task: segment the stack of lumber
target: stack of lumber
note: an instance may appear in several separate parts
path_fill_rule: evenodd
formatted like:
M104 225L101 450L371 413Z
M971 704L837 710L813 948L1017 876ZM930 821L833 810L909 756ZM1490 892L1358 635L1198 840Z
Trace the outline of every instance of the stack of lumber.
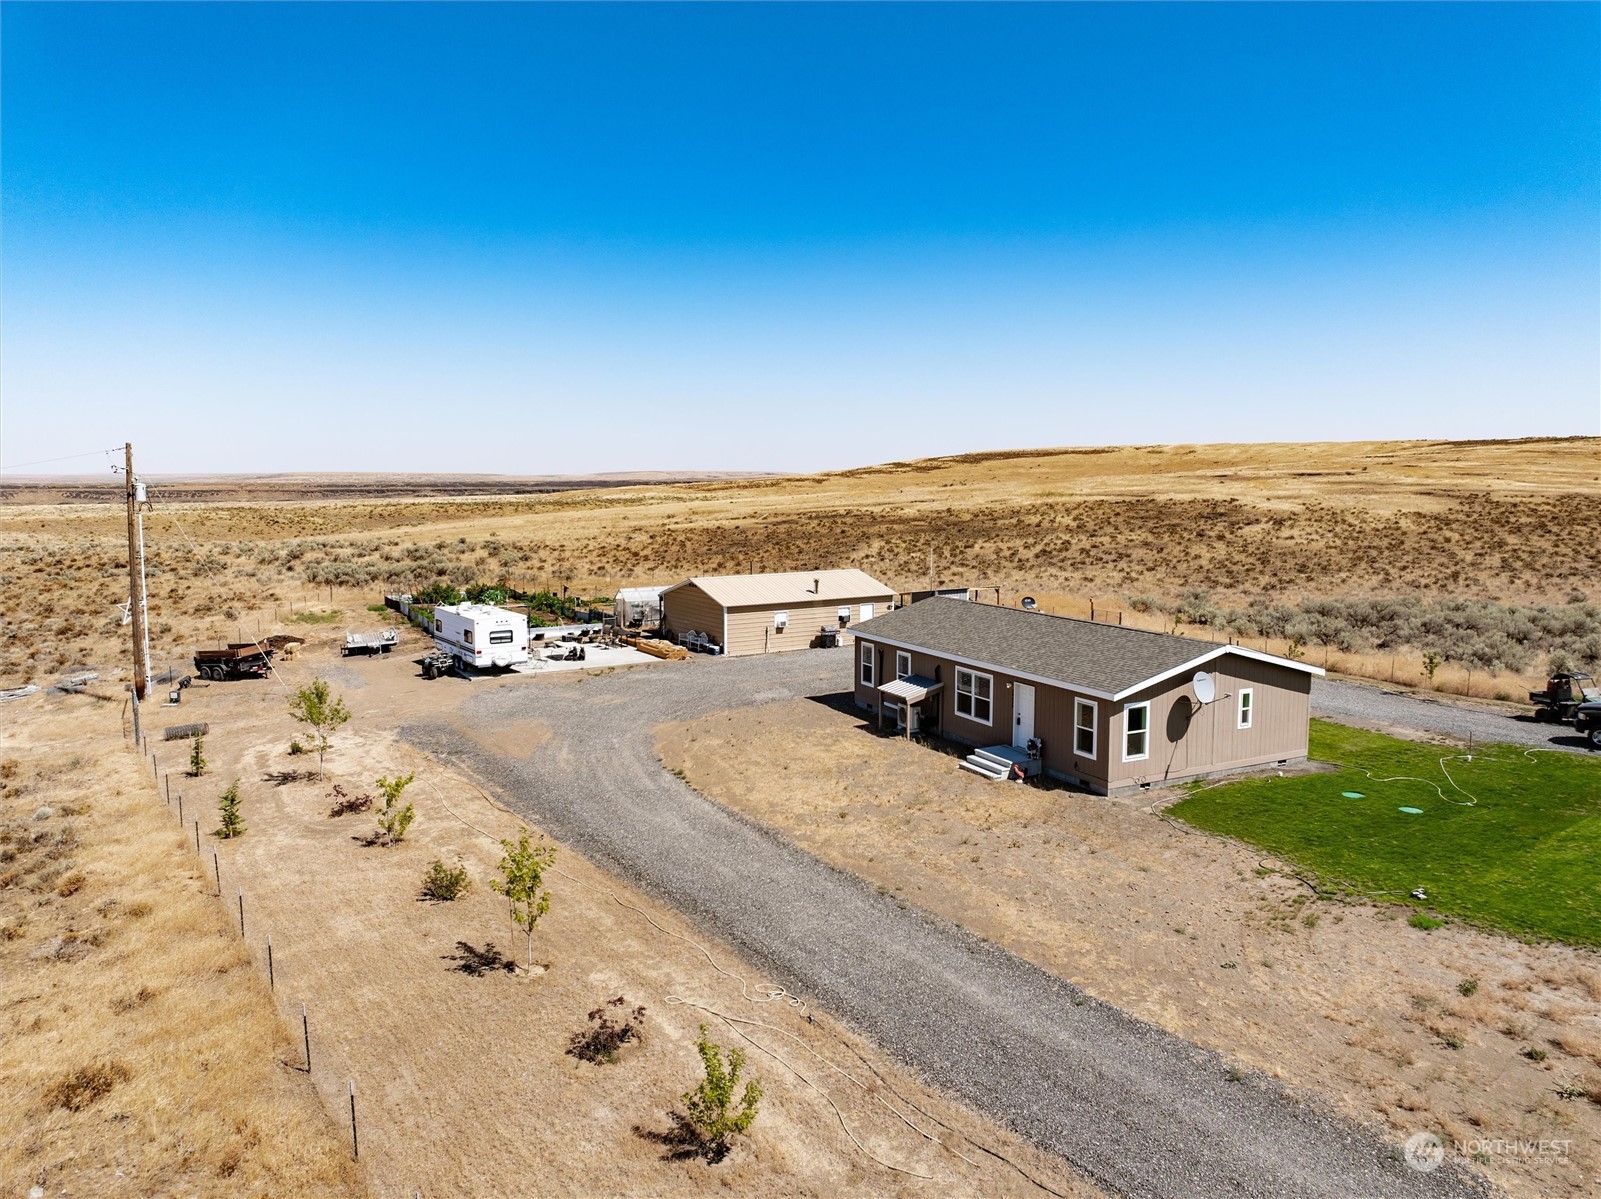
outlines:
M662 659L687 660L690 654L685 649L667 642L636 637L623 637L622 642L645 653Z

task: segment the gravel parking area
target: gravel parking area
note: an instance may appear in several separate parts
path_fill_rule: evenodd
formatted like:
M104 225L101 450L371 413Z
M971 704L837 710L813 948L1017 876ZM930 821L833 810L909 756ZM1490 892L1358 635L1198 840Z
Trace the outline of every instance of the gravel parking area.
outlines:
M1384 687L1313 678L1311 695L1313 715L1340 722L1383 729L1401 729L1446 736L1464 741L1509 743L1530 747L1577 752L1595 752L1569 725L1537 723L1530 719L1518 719L1493 711Z
M1449 1164L1430 1174L1411 1170L1379 1137L1256 1076L1230 1082L1224 1059L1088 997L1049 973L832 868L706 799L661 768L653 749L653 727L731 707L838 691L850 674L849 649L750 659L705 659L658 669L502 688L469 698L459 717L488 726L537 718L554 734L527 760L494 753L445 725L421 722L401 730L407 740L478 773L510 807L610 870L667 901L771 971L774 982L851 1022L928 1079L1063 1157L1101 1185L1127 1196L1211 1198L1216 1196L1383 1197L1482 1195L1486 1185Z

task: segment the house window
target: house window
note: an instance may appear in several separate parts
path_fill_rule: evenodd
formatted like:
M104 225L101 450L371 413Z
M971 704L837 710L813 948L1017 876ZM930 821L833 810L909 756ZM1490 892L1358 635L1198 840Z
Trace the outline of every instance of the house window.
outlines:
M1248 729L1252 727L1254 707L1254 688L1245 688L1240 691L1238 697L1237 729Z
M874 684L874 658L875 648L871 643L863 642L860 649L860 663L859 674L861 684L871 688Z
M1094 702L1078 698L1075 702L1075 755L1093 759L1096 755L1097 727L1097 706Z
M912 675L912 661L910 653L902 651L896 651L896 679L904 679Z
M1136 704L1127 705L1124 710L1125 720L1125 745L1123 761L1143 760L1149 757L1149 732L1150 710L1149 701Z
M958 714L984 724L992 724L992 676L962 669L957 669L956 674L955 710Z

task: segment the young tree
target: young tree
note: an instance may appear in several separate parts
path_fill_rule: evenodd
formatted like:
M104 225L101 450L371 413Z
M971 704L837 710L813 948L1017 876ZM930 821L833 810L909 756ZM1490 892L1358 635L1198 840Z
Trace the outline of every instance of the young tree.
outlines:
M399 802L402 793L415 780L414 772L392 779L383 776L377 780L376 785L385 802L377 817L382 832L388 843L393 844L400 842L415 816L413 805L408 802L402 807Z
M197 731L193 736L188 774L192 777L200 777L204 775L207 763L203 749L203 734Z
M507 897L511 919L526 934L527 942L528 970L532 969L532 938L537 921L549 910L551 897L548 891L542 891L544 871L553 866L557 850L553 845L531 843L529 831L524 827L516 844L508 840L500 841L505 852L500 864L501 877L491 883L492 889Z
M1429 650L1423 654L1423 671L1427 676L1431 689L1434 685L1435 675L1444 660L1441 654L1433 650Z
M243 824L240 808L239 783L237 779L222 795L219 800L220 826L213 834L221 839L230 839L243 835L246 830Z
M696 1046L702 1060L705 1077L697 1087L683 1095L688 1124L699 1135L707 1161L720 1161L730 1151L729 1137L745 1132L755 1119L763 1089L758 1079L749 1080L735 1108L734 1097L745 1066L743 1049L736 1048L726 1051L709 1038L707 1027L702 1023Z
M332 696L328 683L318 677L309 685L298 690L289 702L292 717L311 728L319 760L319 780L323 775L324 758L332 734L350 719L351 715L342 698Z

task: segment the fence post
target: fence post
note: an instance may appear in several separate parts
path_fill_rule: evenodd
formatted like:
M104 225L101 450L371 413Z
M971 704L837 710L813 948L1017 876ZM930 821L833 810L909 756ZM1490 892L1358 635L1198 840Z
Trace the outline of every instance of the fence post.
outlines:
M311 1054L309 1038L309 1021L305 1002L301 1003L302 1011L303 1034L306 1058L306 1069L309 1076L311 1072Z
M353 1159L359 1159L359 1143L357 1130L356 1104L353 1080L349 1080L349 1091L352 1131L352 1141Z

